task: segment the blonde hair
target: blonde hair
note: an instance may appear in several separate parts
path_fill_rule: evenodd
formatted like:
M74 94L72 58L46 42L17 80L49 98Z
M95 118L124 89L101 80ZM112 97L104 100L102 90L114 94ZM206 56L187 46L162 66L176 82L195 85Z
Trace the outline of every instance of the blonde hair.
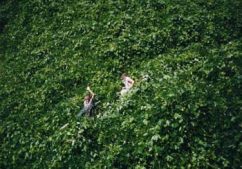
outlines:
M126 72L125 74L124 72L121 76L121 78L123 78L127 76Z

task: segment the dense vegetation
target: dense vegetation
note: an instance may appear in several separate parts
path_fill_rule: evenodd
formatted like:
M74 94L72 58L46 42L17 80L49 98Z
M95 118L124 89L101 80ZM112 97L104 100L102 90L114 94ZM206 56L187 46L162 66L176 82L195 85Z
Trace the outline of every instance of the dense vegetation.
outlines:
M70 0L40 0L24 1L5 0L0 2L0 162L0 168L128 168L241 168L242 145L241 140L242 101L241 96L242 74L242 0L146 0L114 0ZM96 109L96 116L91 118L85 117L77 119L76 115L81 109L87 83L91 85L100 103ZM121 87L120 78L123 71L127 73L137 81L132 91L125 98L120 98L117 94Z

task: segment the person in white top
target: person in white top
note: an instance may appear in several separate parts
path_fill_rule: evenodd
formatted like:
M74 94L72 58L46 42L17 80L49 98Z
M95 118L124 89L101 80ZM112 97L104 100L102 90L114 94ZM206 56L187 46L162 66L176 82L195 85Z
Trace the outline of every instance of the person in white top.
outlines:
M122 87L122 89L120 93L121 95L122 96L128 92L133 86L134 84L134 80L129 77L124 73L125 74L122 74L121 78L124 85L124 87Z
M88 85L87 90L90 94L88 94L88 95L84 97L84 101L83 103L84 107L83 108L79 113L77 116L78 117L80 117L83 113L87 113L88 116L91 116L92 114L93 107L94 105L93 101L95 94L90 88Z

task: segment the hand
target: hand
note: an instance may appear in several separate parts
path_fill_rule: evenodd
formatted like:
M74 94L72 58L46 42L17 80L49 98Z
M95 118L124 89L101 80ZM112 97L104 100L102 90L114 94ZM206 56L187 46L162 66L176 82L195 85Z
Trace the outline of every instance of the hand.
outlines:
M90 91L90 87L89 86L85 89L89 91Z

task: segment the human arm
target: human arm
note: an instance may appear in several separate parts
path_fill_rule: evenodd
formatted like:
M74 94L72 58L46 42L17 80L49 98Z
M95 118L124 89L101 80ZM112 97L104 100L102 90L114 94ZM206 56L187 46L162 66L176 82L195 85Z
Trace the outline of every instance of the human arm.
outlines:
M95 93L91 90L89 86L87 87L87 91L89 91L91 95L91 100L89 101L93 101L92 100L95 95Z
M91 90L89 86L87 87L87 91L88 91L92 94L90 95L95 95L95 93Z

